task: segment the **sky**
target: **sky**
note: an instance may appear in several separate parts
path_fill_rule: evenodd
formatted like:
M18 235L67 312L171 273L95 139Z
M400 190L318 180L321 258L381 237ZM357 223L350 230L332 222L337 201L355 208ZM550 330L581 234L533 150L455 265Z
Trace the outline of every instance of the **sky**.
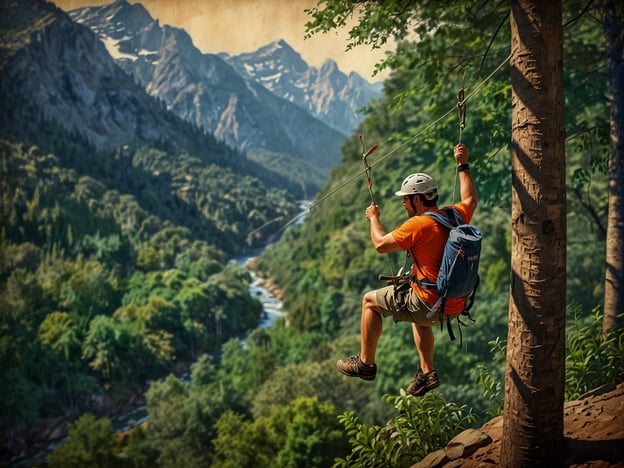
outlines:
M204 53L215 53L226 52L232 55L254 51L263 46L279 39L284 39L311 66L319 68L328 58L336 61L341 71L345 73L355 71L369 81L379 81L387 76L382 74L372 77L375 63L384 58L386 54L381 50L373 50L368 46L360 46L346 53L348 30L315 35L311 38L304 40L305 30L305 23L311 19L303 9L316 7L317 0L142 0L141 2L155 19L159 19L161 25L166 24L184 29L192 38L195 46ZM114 0L51 0L59 7L67 11L78 7L110 4ZM128 0L136 4L137 0Z

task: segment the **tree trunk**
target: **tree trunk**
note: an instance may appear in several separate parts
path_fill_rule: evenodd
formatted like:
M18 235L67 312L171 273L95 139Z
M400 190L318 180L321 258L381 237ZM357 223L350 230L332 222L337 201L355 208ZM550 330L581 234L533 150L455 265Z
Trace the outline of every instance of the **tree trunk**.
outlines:
M624 12L624 4L619 0L606 0L603 4L603 25L606 42L607 60L608 64L610 119L609 180L608 223L606 241L606 262L603 331L605 333L614 328L622 325L623 319L617 315L624 312L624 168Z
M505 390L503 437L501 451L501 466L512 467L544 465L550 466L558 459L563 442L563 418L565 358L566 272L566 222L564 98L562 44L561 0L511 0L512 55L511 60L512 105L512 234L511 285Z

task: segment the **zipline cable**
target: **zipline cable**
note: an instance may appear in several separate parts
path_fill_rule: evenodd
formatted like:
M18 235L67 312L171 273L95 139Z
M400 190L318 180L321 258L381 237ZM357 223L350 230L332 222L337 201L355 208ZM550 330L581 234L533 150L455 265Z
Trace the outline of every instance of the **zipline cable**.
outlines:
M362 159L365 169L367 180L371 201L371 202L376 205L374 195L372 188L372 180L371 175L372 167L368 163L367 158L377 149L378 145L376 144L371 147L368 151L365 150L364 135L361 133L359 137L362 145Z
M314 202L309 208L310 212L312 210L359 177L364 173L391 156L402 148L445 119L456 110L458 106L454 106L444 114L435 120L431 122L415 134L399 145L385 154L377 160L368 165L363 171L359 171L337 187ZM511 58L511 53L481 82L477 85L473 91L464 97L464 103L478 93L489 81Z
M406 145L446 118L459 107L456 105L441 116L428 124L423 128L404 142L393 149L371 164L365 159L368 155L377 149L377 145L373 145L367 154L363 153L363 158L365 166L363 170L358 172L334 189L320 198L310 205L307 209L302 211L288 221L273 234L275 235L282 231L302 217L309 211L311 211L339 191L362 175L364 173L370 181L370 172L372 168L392 155ZM504 65L508 63L511 58L511 54L509 54L489 75L476 86L474 90L466 95L462 100L464 104L481 90L498 71L500 71ZM271 223L275 220L266 223L260 228L254 230L248 234L248 237L257 232L263 227ZM374 201L372 190L372 180L369 185L372 200ZM460 143L463 129L462 127L460 130Z
M367 152L364 140L364 134L360 134L359 136L362 147L362 159L365 169L367 179L368 187L372 204L376 205L374 194L372 188L373 184L371 174L372 168L368 163L367 158L377 149L378 145L377 144L373 145ZM391 259L389 255L386 256L391 276L394 270L393 265Z

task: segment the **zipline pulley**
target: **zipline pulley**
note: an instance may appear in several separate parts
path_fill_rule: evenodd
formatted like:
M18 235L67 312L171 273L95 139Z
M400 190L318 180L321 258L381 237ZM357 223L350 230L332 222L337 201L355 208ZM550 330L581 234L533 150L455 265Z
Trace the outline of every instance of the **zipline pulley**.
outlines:
M465 68L462 80L462 86L457 93L457 108L459 119L459 143L462 143L463 132L465 128L466 116L466 104L465 100L464 87L466 74L466 70ZM457 185L458 172L455 173L452 200L454 204L456 195Z
M372 188L372 180L371 175L372 167L368 164L367 157L371 154L376 150L378 146L377 144L373 145L370 149L366 150L364 140L364 135L360 134L359 138L362 145L362 159L365 169L371 201L374 205L375 203L374 194Z
M464 92L464 87L466 72L465 68L462 81L462 85L461 89L457 92L457 107L459 119L459 129L460 127L459 136L459 143L463 142L462 141L462 135L465 128L466 114L466 106Z

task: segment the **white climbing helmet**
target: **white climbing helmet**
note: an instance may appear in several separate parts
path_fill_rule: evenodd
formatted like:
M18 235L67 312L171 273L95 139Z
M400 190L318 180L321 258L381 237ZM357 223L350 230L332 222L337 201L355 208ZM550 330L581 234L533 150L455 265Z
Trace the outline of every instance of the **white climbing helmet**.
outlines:
M415 194L423 194L426 199L429 200L433 199L437 194L437 186L435 180L430 176L424 173L416 173L410 175L405 178L401 186L401 190L394 194L401 197Z

